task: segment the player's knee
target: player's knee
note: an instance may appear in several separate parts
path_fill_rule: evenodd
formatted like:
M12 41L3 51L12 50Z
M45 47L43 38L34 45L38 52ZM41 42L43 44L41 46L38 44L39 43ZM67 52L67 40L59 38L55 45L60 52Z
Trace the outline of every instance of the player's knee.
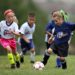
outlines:
M50 47L48 50L49 55L50 54L52 53L52 49Z
M8 46L7 45L6 49L8 53L12 53L12 49Z
M31 52L34 53L35 51L34 47L33 49L32 47Z
M58 56L56 57L60 59L60 56Z
M65 60L65 57L60 57L61 62L62 61Z

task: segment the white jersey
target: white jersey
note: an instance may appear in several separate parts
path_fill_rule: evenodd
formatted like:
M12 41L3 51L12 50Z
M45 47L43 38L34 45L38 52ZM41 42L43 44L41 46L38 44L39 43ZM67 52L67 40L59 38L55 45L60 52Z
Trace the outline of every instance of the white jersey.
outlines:
M18 27L18 25L14 22L10 25L8 26L5 20L4 20L0 22L0 27L1 33L1 37L7 39L15 38L15 35L14 34L9 31L11 30L17 32L19 32Z
M21 26L20 31L20 33L25 35L25 37L29 39L33 39L33 34L35 30L35 25L34 23L32 27L31 28L28 24L28 22L26 22Z

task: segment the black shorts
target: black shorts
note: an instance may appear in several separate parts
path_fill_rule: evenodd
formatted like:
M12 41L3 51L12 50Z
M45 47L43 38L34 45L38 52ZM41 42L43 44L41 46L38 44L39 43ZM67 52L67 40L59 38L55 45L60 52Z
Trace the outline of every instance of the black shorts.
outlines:
M30 43L26 43L21 37L20 41L21 45L21 48L23 52L27 52L29 50L33 48L35 48L34 44L32 39L28 40L30 41Z
M66 57L68 55L68 51L69 45L68 43L65 43L61 45L57 45L56 43L51 43L53 44L49 47L53 50L54 53L61 57Z

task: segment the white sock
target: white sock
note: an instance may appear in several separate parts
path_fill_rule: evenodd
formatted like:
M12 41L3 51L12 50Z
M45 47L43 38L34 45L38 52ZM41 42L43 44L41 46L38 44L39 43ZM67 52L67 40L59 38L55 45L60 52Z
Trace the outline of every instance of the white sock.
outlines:
M35 52L31 53L33 52L30 52L30 59L31 61L35 61Z
M20 52L20 56L23 56L23 52Z

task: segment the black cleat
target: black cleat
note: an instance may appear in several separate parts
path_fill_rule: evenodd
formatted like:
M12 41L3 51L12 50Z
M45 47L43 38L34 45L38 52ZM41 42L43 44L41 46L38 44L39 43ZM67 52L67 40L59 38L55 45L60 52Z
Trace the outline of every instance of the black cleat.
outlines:
M19 68L20 68L20 62L18 61L16 61L16 67Z
M66 62L62 64L62 69L67 69L67 65Z
M63 63L62 61L62 69L67 69L67 64L65 60Z
M11 69L15 69L15 64L11 64Z
M24 63L24 57L22 55L20 58L20 62L23 63Z

